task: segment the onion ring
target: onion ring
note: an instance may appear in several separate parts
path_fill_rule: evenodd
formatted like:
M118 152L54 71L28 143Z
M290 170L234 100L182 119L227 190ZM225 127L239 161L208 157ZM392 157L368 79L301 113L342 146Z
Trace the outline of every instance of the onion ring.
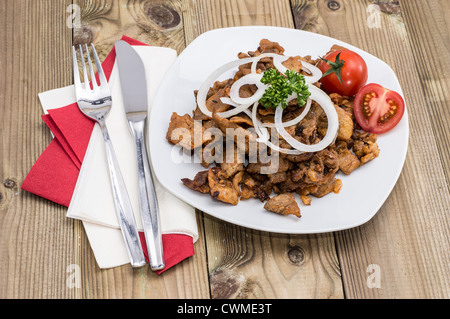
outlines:
M286 56L273 53L263 53L256 57L251 66L251 73L256 73L257 63L260 59L264 58L269 57L273 58L273 63L276 69L280 72L284 74L285 74L288 69L284 66L283 67L282 62L280 62L281 59L285 60L290 58Z
M244 59L235 60L227 63L220 67L210 74L206 80L202 83L197 93L197 104L201 112L207 116L212 117L212 112L207 109L206 104L206 100L209 89L211 88L218 77L227 71L238 66L248 63L251 63L256 59L252 58L242 58ZM224 117L221 113L217 113L219 116Z
M309 145L300 142L293 137L287 132L282 124L282 114L283 110L281 106L278 106L275 113L275 124L278 132L285 140L288 143L294 148L306 152L317 152L322 150L329 146L334 141L339 129L339 122L337 113L331 100L327 94L311 84L309 87L311 94L310 98L318 103L323 108L328 120L328 126L326 134L322 140L318 143Z
M261 59L267 57L273 57L273 63L275 67L280 73L285 74L288 69L282 63L290 57L273 53L265 53L255 57L257 58L252 64L251 69L251 73L256 73L257 62ZM306 83L314 83L320 80L322 73L320 69L313 65L304 61L301 61L302 69L306 69L307 73L312 74L311 76L307 76L303 75Z
M250 113L254 126L255 130L258 136L257 142L258 140L258 142L266 144L266 145L274 150L282 153L294 155L298 155L304 153L304 152L299 150L293 149L289 149L281 148L277 145L276 145L269 140L269 136L268 129L262 126L262 124L256 116L257 111L258 103L255 103L252 110L251 115ZM249 115L250 111L248 109L244 112L248 115Z
M272 53L265 53L255 57L245 58L229 62L212 72L202 84L197 93L197 104L201 112L207 116L212 117L212 113L206 106L206 98L210 88L212 87L219 76L231 69L244 64L251 63L251 72L235 81L230 89L230 97L221 97L222 103L235 107L224 112L216 113L223 118L227 118L242 112L246 114L252 119L253 125L258 136L257 141L265 144L274 150L283 153L296 155L308 152L317 152L327 147L335 141L339 127L339 123L337 113L331 100L327 94L310 83L316 83L322 76L322 72L315 66L301 60L302 66L312 76L304 76L305 81L308 85L311 94L301 114L292 120L284 122L282 120L282 114L283 110L280 104L275 111L275 123L262 123L257 117L257 109L259 105L259 99L261 98L268 86L261 82L262 74L256 72L257 62L261 59L267 57L273 58L273 63L276 69L284 74L288 69L281 64L289 57ZM313 99L323 108L328 120L328 126L327 133L321 141L315 144L310 145L299 142L286 131L285 127L296 125L309 113ZM293 149L282 148L270 141L268 128L274 128ZM252 84L257 85L258 89L251 97L241 98L239 92L242 85ZM297 98L297 94L293 93L288 97L287 102ZM249 107L253 105L251 113Z
M230 97L233 102L240 104L248 104L250 105L258 101L263 95L265 91L268 86L261 82L262 74L251 73L242 77L235 81L231 87L230 92ZM257 85L258 89L252 96L245 98L240 97L240 89L243 85L247 85L252 84Z
M248 109L252 104L240 104L233 102L230 98L224 97L220 98L220 99L222 103L230 105L234 107L233 109L218 113L216 114L220 114L221 117L226 118L236 115Z
M293 119L285 122L282 122L282 126L285 127L287 127L298 124L307 114L309 112L312 102L313 101L309 98L307 101L304 109L300 115ZM273 123L262 123L262 126L267 127L274 128L277 126ZM290 99L290 96L287 100L287 102L288 102L296 97Z
M313 65L309 63L302 61L301 60L302 66L305 66L305 69L309 71L312 75L313 76L304 76L306 84L307 83L314 83L320 80L322 76L322 73L320 69Z

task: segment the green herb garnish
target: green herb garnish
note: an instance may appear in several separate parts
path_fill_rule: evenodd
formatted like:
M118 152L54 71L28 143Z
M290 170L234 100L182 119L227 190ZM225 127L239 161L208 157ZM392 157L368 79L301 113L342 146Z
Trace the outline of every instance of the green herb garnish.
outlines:
M310 95L307 84L305 82L304 76L294 71L288 70L286 72L286 76L283 75L275 69L270 69L265 71L261 79L261 82L269 86L259 101L261 104L267 108L277 108L281 103L282 109L286 108L288 104L287 99L292 93L297 93L298 106L303 106Z

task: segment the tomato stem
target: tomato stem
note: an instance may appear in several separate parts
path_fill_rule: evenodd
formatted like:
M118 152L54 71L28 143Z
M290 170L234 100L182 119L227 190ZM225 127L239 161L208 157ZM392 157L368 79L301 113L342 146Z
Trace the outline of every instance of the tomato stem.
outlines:
M328 60L324 58L320 57L319 58L330 66L330 70L329 68L322 76L322 78L329 75L330 74L335 73L340 83L344 83L343 82L341 75L341 70L344 65L345 61L340 59L340 54L342 53L338 53L334 62Z

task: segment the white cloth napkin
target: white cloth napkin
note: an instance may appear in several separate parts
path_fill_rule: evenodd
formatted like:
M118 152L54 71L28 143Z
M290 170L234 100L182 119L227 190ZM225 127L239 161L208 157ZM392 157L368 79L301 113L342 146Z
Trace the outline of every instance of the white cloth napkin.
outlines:
M99 127L95 125L67 213L67 217L78 219L82 221L97 262L100 268L110 268L129 263L128 257L119 226L115 209L110 180L103 137ZM109 82L113 103L106 122L119 164L130 197L139 231L143 231L139 207L139 192L138 188L136 154L134 141L126 119L123 103L118 69L115 62ZM176 233L192 236L194 244L198 238L198 233L195 215L195 209L174 196L162 187L155 178L155 185L160 211L161 228L163 234ZM176 59L176 51L168 48L141 46L133 46L143 61L146 73L149 107L149 111L160 82L168 69ZM66 87L38 94L45 114L50 109L61 107L77 102L73 85Z

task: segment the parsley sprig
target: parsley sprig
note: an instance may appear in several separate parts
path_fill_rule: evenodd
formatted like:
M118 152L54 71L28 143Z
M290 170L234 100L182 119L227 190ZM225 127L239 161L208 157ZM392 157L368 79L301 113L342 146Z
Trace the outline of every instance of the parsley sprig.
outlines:
M306 101L310 95L307 84L305 82L304 76L294 71L287 70L285 76L275 69L270 69L265 71L261 79L261 82L269 86L259 101L261 104L267 108L277 108L281 103L282 109L286 108L288 104L287 99L292 93L297 93L297 97L298 105L301 106L305 105Z

